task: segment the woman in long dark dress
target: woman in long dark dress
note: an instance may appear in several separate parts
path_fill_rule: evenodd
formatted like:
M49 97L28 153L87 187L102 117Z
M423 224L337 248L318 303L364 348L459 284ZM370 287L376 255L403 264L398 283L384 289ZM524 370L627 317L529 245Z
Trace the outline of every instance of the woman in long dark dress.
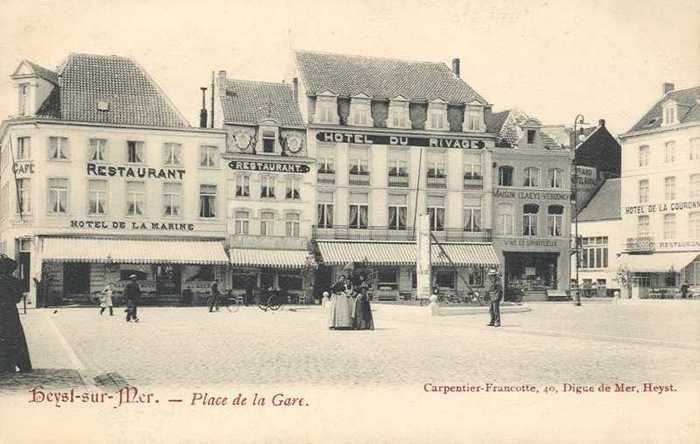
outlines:
M370 303L368 297L369 283L361 274L360 280L356 288L358 293L353 308L353 328L357 330L374 330L374 324Z
M28 349L16 304L21 300L22 294L20 281L11 274L17 268L17 263L4 254L0 254L0 372L16 372L16 368L25 373L32 370Z

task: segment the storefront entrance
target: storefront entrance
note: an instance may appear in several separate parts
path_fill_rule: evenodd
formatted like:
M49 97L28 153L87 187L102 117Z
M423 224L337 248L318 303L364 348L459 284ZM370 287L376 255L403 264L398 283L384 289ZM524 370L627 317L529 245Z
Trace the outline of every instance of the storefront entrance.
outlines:
M557 288L557 265L559 254L555 253L506 252L504 251L506 284L509 287L514 287L521 288L528 291L540 291Z

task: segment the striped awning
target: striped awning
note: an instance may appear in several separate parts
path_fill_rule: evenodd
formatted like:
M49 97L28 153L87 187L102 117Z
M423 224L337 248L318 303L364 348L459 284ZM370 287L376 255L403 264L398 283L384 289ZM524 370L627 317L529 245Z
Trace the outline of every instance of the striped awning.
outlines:
M165 263L188 264L208 264L223 265L229 263L221 241L147 240L86 238L45 238L42 258L47 261L105 263Z
M362 262L366 260L368 264L376 265L395 266L415 265L417 256L416 244L412 242L370 241L316 241L325 265L343 265L349 262ZM492 244L488 243L445 243L441 244L445 252L456 266L488 266L499 267L499 261ZM431 257L433 266L445 266L450 265L449 259L443 255L441 250L437 244L432 244Z
M629 271L634 272L674 272L678 273L696 259L700 254L696 251L694 252L664 252L649 254L626 254L621 256L620 261L621 265Z
M233 266L256 267L279 268L303 268L307 263L307 258L311 254L306 250L288 250L278 249L274 250L260 249L250 249L232 248L229 250L230 262Z

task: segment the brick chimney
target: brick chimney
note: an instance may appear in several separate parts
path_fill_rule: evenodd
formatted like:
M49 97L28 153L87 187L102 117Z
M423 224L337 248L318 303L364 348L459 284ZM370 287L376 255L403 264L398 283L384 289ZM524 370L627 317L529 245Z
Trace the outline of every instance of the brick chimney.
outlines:
M292 80L292 85L294 101L298 103L299 99L298 94L298 84L299 82L297 77L294 77Z
M458 58L453 58L452 61L452 70L454 75L459 78L460 76L460 59Z
M673 83L668 82L664 82L662 86L663 90L663 95L665 95L670 92L674 90L675 87Z
M605 127L605 119L599 119L599 126L601 127Z

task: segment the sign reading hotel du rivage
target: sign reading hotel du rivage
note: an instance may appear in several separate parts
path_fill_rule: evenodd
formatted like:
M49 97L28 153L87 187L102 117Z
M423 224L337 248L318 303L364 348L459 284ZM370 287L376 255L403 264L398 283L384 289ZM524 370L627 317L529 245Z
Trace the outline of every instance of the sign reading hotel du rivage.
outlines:
M485 145L484 141L472 139L454 137L432 136L418 136L396 135L372 134L353 132L329 131L319 131L316 135L316 139L320 142L343 143L378 145L411 146L422 147L445 148L474 149L483 149Z

